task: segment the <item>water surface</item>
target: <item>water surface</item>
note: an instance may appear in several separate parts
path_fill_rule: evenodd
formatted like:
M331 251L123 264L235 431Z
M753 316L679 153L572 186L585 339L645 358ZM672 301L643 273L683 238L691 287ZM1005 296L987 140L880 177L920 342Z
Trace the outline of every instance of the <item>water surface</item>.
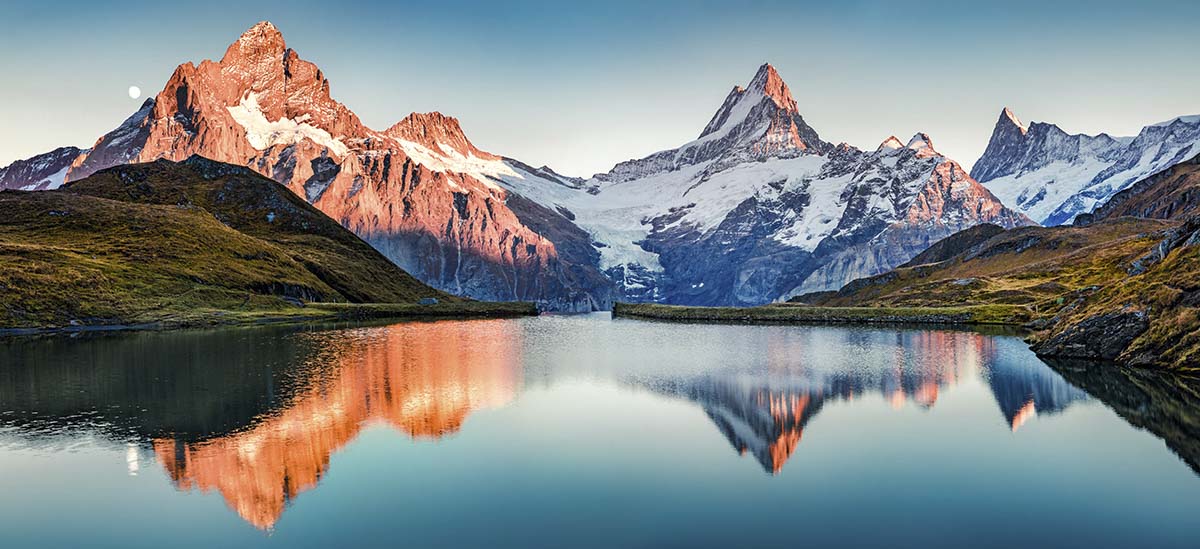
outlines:
M1195 386L1172 379L1040 362L1017 337L962 331L886 328L694 325L618 320L596 315L361 326L280 327L0 341L0 528L7 546L327 546L335 544L434 546L715 546L876 545L932 547L991 546L1196 546L1200 497L1200 398Z

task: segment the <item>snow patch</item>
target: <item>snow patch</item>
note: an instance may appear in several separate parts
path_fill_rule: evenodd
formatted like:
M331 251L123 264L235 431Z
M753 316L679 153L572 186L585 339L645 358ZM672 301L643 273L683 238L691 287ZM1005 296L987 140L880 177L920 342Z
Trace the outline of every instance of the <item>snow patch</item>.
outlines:
M492 182L491 178L504 176L511 177L521 177L500 159L485 159L470 155L465 156L454 148L443 144L438 145L443 152L438 153L421 144L406 140L390 137L411 159L433 171L442 172L451 172L473 176L479 180L486 186L494 190L501 190L501 187Z
M348 152L348 148L342 141L334 137L327 131L307 123L310 118L307 114L295 119L282 118L276 121L269 121L261 109L255 92L250 92L241 99L238 105L226 108L231 116L245 131L247 140L256 150L264 150L275 145L288 145L295 144L307 139L325 147L338 156L343 158Z

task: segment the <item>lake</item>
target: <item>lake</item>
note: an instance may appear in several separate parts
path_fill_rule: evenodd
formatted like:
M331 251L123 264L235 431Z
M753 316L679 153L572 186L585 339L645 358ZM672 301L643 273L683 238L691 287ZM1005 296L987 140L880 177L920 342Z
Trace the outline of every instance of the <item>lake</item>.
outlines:
M0 529L3 547L286 546L536 547L877 545L927 547L1091 546L1196 547L1200 538L1200 389L1183 380L1074 364L1045 365L1013 334L940 329L676 324L617 319L603 313L514 319L250 328L0 340Z

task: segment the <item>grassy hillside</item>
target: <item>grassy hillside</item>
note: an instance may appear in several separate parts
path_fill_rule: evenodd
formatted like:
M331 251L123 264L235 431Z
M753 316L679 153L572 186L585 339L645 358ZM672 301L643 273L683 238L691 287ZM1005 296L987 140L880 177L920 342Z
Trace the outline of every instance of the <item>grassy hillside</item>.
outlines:
M954 306L989 304L1019 305L1039 314L1054 311L1060 307L1059 297L1094 286L1104 285L1123 278L1127 264L1144 253L1158 241L1153 234L1172 226L1170 222L1125 218L1087 228L1063 227L1027 227L1000 233L940 262L906 266L884 274L854 281L837 292L820 299L816 304L828 306L881 306L904 307Z
M1006 231L968 247L944 261L903 267L879 276L854 281L837 292L798 297L799 302L828 307L920 307L1011 306L1008 322L1026 324L1037 331L1031 337L1035 351L1045 356L1117 360L1127 364L1194 371L1200 359L1199 321L1196 306L1200 301L1200 245L1200 238L1192 238L1200 223L1120 217L1101 221L1086 227L1033 227Z
M418 282L365 243L283 187L244 168L194 158L178 164L166 161L112 168L53 192L1 192L0 206L0 329L163 322L173 324L254 319L269 316L311 316L321 311L295 305L302 302L413 304L424 297L434 297L446 304L464 302ZM361 315L363 310L330 305L325 313Z

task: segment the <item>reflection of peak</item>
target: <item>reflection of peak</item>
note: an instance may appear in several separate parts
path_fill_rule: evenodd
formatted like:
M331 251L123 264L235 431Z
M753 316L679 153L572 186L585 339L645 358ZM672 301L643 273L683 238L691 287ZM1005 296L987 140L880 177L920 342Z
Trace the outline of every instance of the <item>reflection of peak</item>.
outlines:
M823 398L820 393L813 394L801 389L783 389L746 385L730 380L706 378L689 382L663 382L650 385L655 391L696 401L739 454L752 454L765 470L774 474L779 472L798 446L805 425L821 409Z
M414 437L440 437L459 430L469 413L478 409L502 405L510 401L516 390L518 377L511 333L500 333L491 338L463 346L452 344L490 326L447 323L398 325L379 329L383 332L368 344L355 344L342 339L323 342L337 374L296 395L288 406L252 427L206 441L190 442L165 437L154 441L155 452L168 473L181 489L218 490L231 508L251 524L264 529L272 527L294 497L315 487L329 466L330 456L358 436L363 427L378 420ZM508 325L492 322L491 328Z
M1190 377L1134 369L1098 367L1086 361L1071 361L1051 360L1049 365L1069 382L1088 392L1114 411L1127 422L1135 427L1147 430L1159 438L1200 476L1200 380Z
M1014 432L1036 415L1058 413L1074 402L1086 399L1088 394L1069 383L1058 374L1039 363L1028 363L1016 364L999 361L988 367L988 384L1006 421Z

